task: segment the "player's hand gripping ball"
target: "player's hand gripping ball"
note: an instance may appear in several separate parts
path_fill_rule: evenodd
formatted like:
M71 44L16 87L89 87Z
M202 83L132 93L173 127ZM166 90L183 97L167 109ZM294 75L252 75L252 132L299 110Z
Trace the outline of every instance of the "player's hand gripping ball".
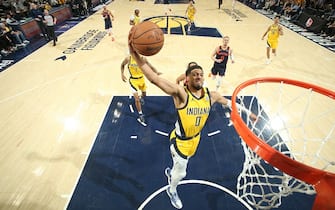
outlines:
M164 33L160 27L156 24L150 21L144 21L140 23L132 27L132 28L129 35L129 43L131 44L135 51L136 51L140 54L146 56L151 56L156 54L162 49L164 42Z

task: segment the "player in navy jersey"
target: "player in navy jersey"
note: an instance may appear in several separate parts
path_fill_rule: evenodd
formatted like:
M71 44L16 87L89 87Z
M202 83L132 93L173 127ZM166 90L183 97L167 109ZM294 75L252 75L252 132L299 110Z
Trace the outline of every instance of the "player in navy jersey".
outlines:
M232 63L234 63L233 52L233 50L229 47L228 42L229 44L229 37L224 35L223 40L223 44L215 48L214 52L212 53L211 58L214 62L213 67L212 67L210 76L211 76L214 81L216 78L216 91L218 91L221 85L223 78L225 75L228 59L230 57Z

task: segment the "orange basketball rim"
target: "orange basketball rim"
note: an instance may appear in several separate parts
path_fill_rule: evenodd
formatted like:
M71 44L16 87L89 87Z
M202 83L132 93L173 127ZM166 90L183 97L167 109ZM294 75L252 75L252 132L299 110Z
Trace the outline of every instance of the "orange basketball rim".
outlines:
M238 96L244 88L260 83L281 83L288 85L297 86L304 89L309 89L316 93L327 97L331 100L335 100L335 92L319 86L285 78L275 78L265 77L263 78L257 78L249 80L239 85L235 90L232 97L232 110L231 117L235 128L240 136L244 141L254 152L271 165L279 169L285 173L295 178L303 181L313 186L317 194L313 206L313 210L326 210L335 209L335 173L330 172L315 168L292 159L272 147L252 132L241 117L236 106Z

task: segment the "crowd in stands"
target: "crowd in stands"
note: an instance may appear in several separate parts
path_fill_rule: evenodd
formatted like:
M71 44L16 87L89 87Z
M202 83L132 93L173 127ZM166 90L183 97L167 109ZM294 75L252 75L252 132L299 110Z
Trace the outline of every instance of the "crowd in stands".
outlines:
M52 8L61 6L67 4L71 8L73 17L86 16L92 12L92 0L12 0L0 0L0 48L1 54L6 55L16 50L26 46L29 42L25 37L19 26L20 22L34 18L39 25L43 36L43 13L44 9L52 10ZM286 19L294 23L303 12L317 16L325 20L325 22L318 34L332 41L335 41L335 0L240 0L245 4L255 9L262 9L274 13L279 14Z
M312 15L317 16L324 20L324 24L317 32L318 35L325 37L331 41L335 41L335 0L241 0L245 4L255 9L262 9L272 13L275 13L280 15L287 20L293 23L296 23L302 13L306 13Z
M43 18L45 9L49 11L64 5L69 5L72 11L72 15L76 17L83 16L88 16L92 11L92 0L25 0L0 0L0 51L3 56L5 56L21 48L25 47L30 42L26 38L24 34L20 29L19 24L35 19L41 30L41 35L45 37L45 22Z

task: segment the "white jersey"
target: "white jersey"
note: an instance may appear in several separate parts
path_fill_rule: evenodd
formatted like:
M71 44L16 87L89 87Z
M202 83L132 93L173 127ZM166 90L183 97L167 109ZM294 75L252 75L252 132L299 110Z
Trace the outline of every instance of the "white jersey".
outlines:
M44 18L45 22L46 20L46 25L49 26L53 26L54 24L54 20L53 16L49 15L45 15Z

